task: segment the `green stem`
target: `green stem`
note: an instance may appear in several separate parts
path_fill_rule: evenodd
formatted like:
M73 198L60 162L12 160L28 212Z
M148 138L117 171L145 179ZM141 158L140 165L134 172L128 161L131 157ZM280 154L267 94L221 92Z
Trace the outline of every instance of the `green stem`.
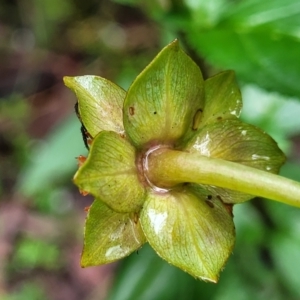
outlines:
M159 187L166 188L181 183L188 182L212 185L230 189L253 195L267 198L295 206L300 207L300 183L294 181L280 176L240 164L219 159L206 157L195 153L189 153L167 149L159 149L150 153L147 158L147 176L152 183Z

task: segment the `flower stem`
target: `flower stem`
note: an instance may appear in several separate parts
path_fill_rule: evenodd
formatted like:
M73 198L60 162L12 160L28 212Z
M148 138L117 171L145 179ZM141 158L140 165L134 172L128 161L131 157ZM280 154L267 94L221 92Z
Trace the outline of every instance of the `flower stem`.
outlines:
M177 184L187 182L212 185L230 189L253 195L267 198L294 206L300 207L300 183L280 176L237 163L215 158L206 157L196 153L190 153L162 148L151 153L147 158L147 176L152 183L158 187L167 188Z

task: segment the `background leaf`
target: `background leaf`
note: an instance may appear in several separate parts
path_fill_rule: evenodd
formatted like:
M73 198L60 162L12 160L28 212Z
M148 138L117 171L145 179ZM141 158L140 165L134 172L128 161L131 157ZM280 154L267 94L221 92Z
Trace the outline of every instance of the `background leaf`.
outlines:
M300 63L297 57L300 50L299 37L297 32L299 32L299 20L298 16L300 8L297 1L290 0L286 2L278 1L268 1L260 2L256 0L242 1L238 4L233 4L225 6L222 10L222 14L214 24L208 28L203 29L196 21L188 22L187 34L189 43L212 64L218 67L226 69L231 68L235 70L240 79L247 82L255 83L267 89L276 90L284 94L300 96L300 89L297 83L299 75Z
M195 280L194 278L175 267L168 264L159 257L151 248L147 243L138 253L132 255L124 261L121 264L118 275L114 283L114 287L111 291L108 300L122 300L141 299L150 300L154 299L159 300L171 300L178 297L180 299L199 299L199 297L205 297L209 299L217 286L210 284L206 284L200 281ZM171 283L174 288L168 288Z
M38 145L33 150L31 154L31 163L26 166L20 175L17 190L28 197L33 196L52 186L62 180L76 170L77 166L76 157L81 153L86 153L80 132L80 124L75 115L73 115L57 126L44 142Z

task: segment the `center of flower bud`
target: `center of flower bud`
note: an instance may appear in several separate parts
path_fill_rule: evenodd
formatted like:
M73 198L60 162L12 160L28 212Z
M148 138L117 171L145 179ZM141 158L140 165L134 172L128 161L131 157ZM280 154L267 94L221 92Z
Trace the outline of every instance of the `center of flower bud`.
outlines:
M159 193L165 193L169 192L170 189L160 187L156 185L150 180L149 173L149 156L155 152L165 148L169 148L168 146L162 145L156 145L151 147L145 152L141 153L141 154L138 159L138 168L140 176L141 181L146 185L151 188L154 192Z

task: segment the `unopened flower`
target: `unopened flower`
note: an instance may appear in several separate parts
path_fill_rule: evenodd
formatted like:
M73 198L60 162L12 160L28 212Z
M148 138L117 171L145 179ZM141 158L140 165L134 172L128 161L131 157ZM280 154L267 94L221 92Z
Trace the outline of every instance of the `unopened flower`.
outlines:
M233 249L235 237L232 209L233 204L248 200L254 196L211 185L180 182L173 185L161 186L149 169L148 161L151 156L169 149L235 162L270 172L277 173L285 158L276 143L266 134L253 126L243 123L238 119L242 106L242 99L233 71L226 71L204 81L198 67L180 48L178 42L174 41L162 50L157 56L134 81L127 92L104 78L95 76L65 77L65 84L74 91L78 98L78 114L90 141L90 149L87 159L81 161L79 169L75 175L74 181L81 191L92 194L96 198L89 210L86 222L84 248L82 256L82 266L88 266L109 263L127 256L148 242L163 259L196 277L209 281L216 282L219 274Z

